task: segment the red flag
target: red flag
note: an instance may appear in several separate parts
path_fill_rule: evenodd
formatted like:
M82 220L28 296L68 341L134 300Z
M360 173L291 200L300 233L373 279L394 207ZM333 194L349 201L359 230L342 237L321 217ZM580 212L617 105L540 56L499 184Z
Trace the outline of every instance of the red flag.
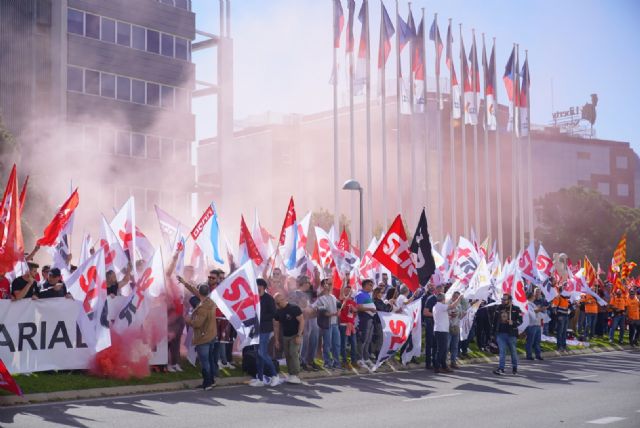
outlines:
M398 215L392 224L389 230L380 243L373 256L404 284L414 291L419 287L419 281L414 263L411 257L410 246L402 222L401 215Z
M20 213L21 215L24 207L24 204L26 199L27 187L29 179L29 176L27 176L23 184L23 186L20 195L20 200L19 198L20 203L19 208L20 206Z
M0 360L0 388L4 389L8 391L17 395L22 396L23 394L21 389L15 381L11 375L1 359Z
M16 167L14 164L10 176L0 209L0 271L8 272L13 271L15 263L23 258L24 246L21 227Z
M252 237L244 220L243 216L241 216L240 246L245 245L247 250L247 253L249 257L257 266L261 266L263 264L264 260L257 247Z
M620 240L617 246L614 251L612 262L612 267L618 267L623 264L626 259L626 232Z
M349 252L351 251L351 247L348 235L347 236L346 230L344 227L343 230L341 234L340 239L337 244L337 246L340 250Z
M73 213L79 202L79 198L77 188L60 208L55 216L50 223L45 229L41 238L37 242L38 245L43 246L54 246L60 233L68 223Z

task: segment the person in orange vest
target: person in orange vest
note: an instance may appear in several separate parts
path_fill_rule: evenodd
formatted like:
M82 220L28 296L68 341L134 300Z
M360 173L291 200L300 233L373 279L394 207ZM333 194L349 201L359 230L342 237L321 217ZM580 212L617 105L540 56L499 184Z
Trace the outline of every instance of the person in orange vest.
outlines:
M610 343L614 343L614 336L615 330L619 328L619 334L618 343L622 345L623 341L625 328L625 320L626 298L622 295L622 291L619 287L610 299L609 304L610 311L613 313L612 318L611 327L609 333L609 339Z
M637 290L633 288L630 291L626 306L626 313L629 324L629 342L632 347L638 346L638 342L640 334L640 302L638 299Z
M584 308L586 316L585 319L585 324L584 333L588 340L592 339L595 332L595 327L598 314L598 305L596 299L592 296L588 294L583 294L580 301L584 302Z
M552 301L552 305L556 310L556 328L557 350L561 352L563 351L567 351L566 342L570 308L570 303L569 298L562 295L563 287L561 287L558 296Z

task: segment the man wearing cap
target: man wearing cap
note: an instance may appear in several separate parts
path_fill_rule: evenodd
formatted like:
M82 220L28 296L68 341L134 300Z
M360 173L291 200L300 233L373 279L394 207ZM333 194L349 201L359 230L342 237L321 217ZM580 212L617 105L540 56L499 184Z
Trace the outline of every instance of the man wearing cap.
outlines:
M279 385L281 382L270 355L268 353L268 344L274 329L273 321L276 311L275 299L269 294L266 291L268 285L266 280L258 277L257 283L260 300L260 326L259 343L256 361L257 371L257 378L250 382L250 386L263 386L268 385L273 387Z
M41 285L41 289L39 295L40 298L48 298L61 297L70 296L67 292L66 286L62 280L62 275L60 269L56 268L49 269L47 280Z

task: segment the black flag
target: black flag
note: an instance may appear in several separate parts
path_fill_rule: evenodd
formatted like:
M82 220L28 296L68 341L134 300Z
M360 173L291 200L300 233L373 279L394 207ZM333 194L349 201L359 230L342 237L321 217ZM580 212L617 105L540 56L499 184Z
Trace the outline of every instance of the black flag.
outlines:
M421 286L425 286L435 271L435 261L432 254L429 234L427 220L424 208L423 208L418 225L413 238L410 248L418 274L419 281Z

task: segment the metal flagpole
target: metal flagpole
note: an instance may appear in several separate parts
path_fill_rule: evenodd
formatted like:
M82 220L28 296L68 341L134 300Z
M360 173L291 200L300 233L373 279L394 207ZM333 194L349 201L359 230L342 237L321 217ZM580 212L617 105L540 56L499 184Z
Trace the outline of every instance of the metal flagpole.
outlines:
M512 108L512 115L511 119L512 125L512 137L511 141L512 157L512 202L511 212L512 216L512 245L511 252L513 257L515 257L517 252L517 196L517 185L518 181L517 179L518 169L516 151L517 148L516 143L516 128L517 124L516 117L517 85L517 79L514 71L513 91ZM514 54L514 68L517 68L515 58L515 52ZM513 46L514 52L516 44L514 42Z
M467 70L465 70L463 58L465 55L462 34L462 24L459 24L460 34L460 57L462 90L460 96L460 101L462 113L461 122L461 133L462 155L462 170L463 216L463 235L467 238L469 235L468 201L467 164L466 133L466 121L467 111L464 100L465 87L467 76Z
M479 170L478 147L478 135L477 124L478 106L477 79L478 77L476 72L477 66L477 49L475 35L475 29L472 29L473 44L472 47L474 54L472 60L472 82L474 106L476 115L476 120L473 126L473 140L474 184L474 221L476 230L478 230L479 236L481 236L480 211L479 192L480 194L479 181Z
M440 240L442 243L445 235L444 228L443 183L443 154L442 149L441 108L440 71L440 62L436 61L436 122L437 122L436 131L437 168L438 204L438 229ZM437 25L437 13L434 13L434 20L437 32L434 38L434 44L436 55L438 55L438 37L439 31ZM427 114L426 105L427 107L427 87L426 72L425 73L425 118ZM426 71L426 48L424 58ZM425 31L426 34L426 26Z
M454 125L454 101L453 78L453 72L454 68L453 55L450 37L449 36L451 28L452 19L449 17L449 29L447 35L447 43L449 51L451 54L451 65L449 69L450 97L450 128L449 132L450 140L450 156L451 190L451 213L452 217L451 232L453 237L453 241L457 243L458 239L457 228L457 182L456 165Z
M497 69L494 56L493 77L492 75L494 90L494 101L496 108L496 126L495 135L496 167L496 182L497 204L498 236L498 242L500 255L504 256L503 225L502 189L501 166L501 155L500 134L498 109L499 104L498 101L496 83L497 85ZM493 41L493 47L492 52L495 53L496 39L494 36Z
M386 128L386 72L386 60L379 70L380 74L381 84L381 124L382 162L382 174L383 184L382 188L384 221L383 230L386 230L388 223L388 179L387 153L386 138L387 137ZM381 35L382 35L384 23L384 6L381 0Z
M350 134L350 178L355 180L355 129L354 106L354 57L353 52L354 48L353 31L353 24L355 11L355 7L349 7L349 21L348 36L350 45L349 56L349 112ZM354 223L355 215L355 202L352 194L350 194L350 217Z
M528 76L527 92L526 96L527 102L527 123L528 129L527 148L528 166L527 170L528 174L528 194L529 226L529 237L531 243L535 241L534 231L535 233L535 222L533 186L532 178L533 172L532 158L531 127L531 123L530 116L531 118L530 101L530 76ZM525 50L525 61L528 67L528 50ZM529 72L527 68L527 74Z
M400 142L401 114L402 93L401 82L401 71L400 38L398 33L396 39L396 91L397 107L396 105L397 123L396 142L397 156L396 160L397 184L396 190L397 196L397 203L398 213L402 213L402 193L401 170L401 146ZM400 31L399 20L399 9L398 0L396 0L396 28L398 32Z
M524 198L523 179L524 181L523 170L523 150L521 146L519 132L517 135L517 146L518 188L519 220L520 244L520 249L525 248L525 243ZM519 72L519 43L516 46L516 70L515 70L517 94L518 104L520 103L520 99L519 90L520 92L519 81L520 77ZM515 123L520 127L519 109L516 109L518 117Z
M334 170L334 226L337 230L339 226L339 176L338 171L339 167L338 134L338 89L337 85L338 81L337 58L337 50L334 43L333 48L333 68L334 72L333 89L333 112L334 142L333 146ZM334 17L337 12L335 2L333 2L334 12ZM334 35L337 31L336 24L334 18Z
M369 15L368 0L363 0L365 5L365 22L362 31L366 31L366 74L365 78L366 102L366 134L367 156L367 190L368 212L370 240L373 235L374 222L373 215L373 195L372 172L371 128L371 88L370 79L371 75L370 68L370 43L369 20ZM365 249L361 248L361 254L364 254ZM365 245L361 243L362 247Z
M413 54L417 40L413 37L410 42L409 59L410 57L409 74L410 83L409 88L409 97L410 111L408 131L409 139L411 146L411 181L410 185L411 193L409 200L407 217L412 224L415 224L414 200L416 193L416 150L417 150L415 138L413 130L414 118L413 114L415 113L414 108L414 61ZM411 2L408 2L409 14L412 18Z
M491 206L490 197L490 173L489 150L488 130L489 126L489 115L487 99L487 78L493 78L488 76L485 69L484 72L485 79L484 84L484 141L484 160L485 166L484 170L485 198L485 206L486 226L487 236L491 238L492 232ZM486 60L486 53L485 34L482 32L483 52L483 59L485 67L489 65Z

